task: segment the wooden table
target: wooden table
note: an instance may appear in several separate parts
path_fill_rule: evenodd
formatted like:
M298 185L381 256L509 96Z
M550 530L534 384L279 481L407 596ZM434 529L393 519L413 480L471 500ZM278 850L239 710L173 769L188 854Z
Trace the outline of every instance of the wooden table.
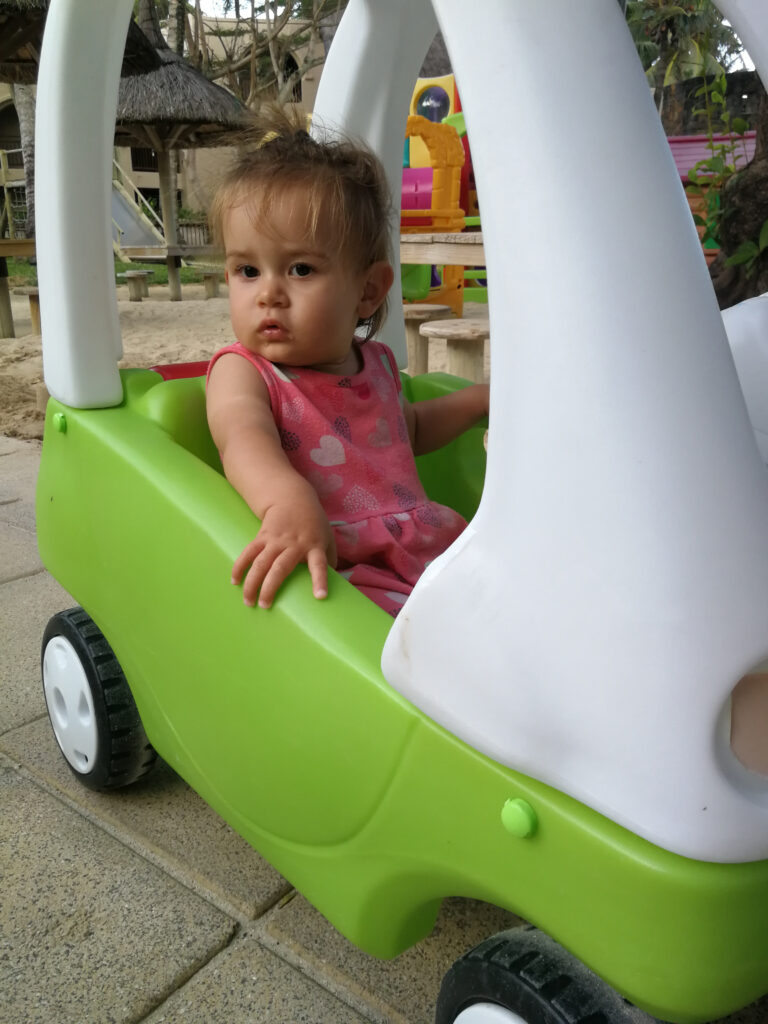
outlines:
M13 321L8 282L7 258L16 257L24 258L35 257L35 244L34 239L2 238L0 242L0 337L15 337L15 331Z
M464 276L466 267L485 267L485 257L481 232L465 232L422 234L418 233L401 234L400 239L400 265L414 264L443 266L443 287L436 297L440 302L447 303L457 317L463 315Z
M400 235L400 254L401 264L422 264L470 267L485 266L485 256L481 232L457 232L453 233L423 234L411 233Z

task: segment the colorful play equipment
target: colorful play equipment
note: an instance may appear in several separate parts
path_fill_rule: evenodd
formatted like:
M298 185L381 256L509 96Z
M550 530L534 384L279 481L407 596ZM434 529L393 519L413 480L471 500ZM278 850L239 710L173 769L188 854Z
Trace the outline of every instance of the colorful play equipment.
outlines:
M371 954L393 956L428 933L444 896L471 896L515 911L533 925L496 935L455 963L438 996L437 1024L626 1024L656 1018L698 1024L730 1013L768 991L768 778L743 768L729 746L730 695L738 679L768 656L768 484L690 213L620 8L613 0L486 0L480 48L463 0L350 0L322 75L315 121L365 137L381 156L394 191L402 176L402 124L418 68L439 24L460 82L482 201L493 355L492 424L485 468L481 427L418 464L428 494L471 517L469 528L424 574L395 622L336 574L326 602L312 599L305 567L299 567L268 614L245 607L229 580L231 564L259 524L225 478L205 422L203 379L117 369L121 347L111 263L109 188L117 81L131 0L51 0L37 89L38 263L48 404L37 497L39 548L45 564L82 607L55 615L44 636L43 672L53 730L71 769L87 784L111 787L147 772L156 751L347 936ZM768 68L768 16L763 0L719 0L763 76ZM520 86L515 133L498 133L495 97L504 94L509 67L537 88L529 103ZM462 384L443 375L405 378L407 395L418 400ZM406 362L401 305L394 301L384 337ZM518 159L518 138L538 138L538 158ZM543 51L559 74L539 75Z
M408 232L451 232L464 230L464 212L460 206L461 172L465 162L464 148L455 129L443 123L434 123L421 116L411 115L407 118L406 140L418 138L425 144L429 158L428 166L403 168L401 230Z
M465 160L465 152L455 128L443 123L431 121L419 115L408 115L406 131L406 152L413 141L420 141L427 150L428 165L404 167L402 176L401 229L402 233L449 233L462 231L465 227L464 212L460 207L461 176ZM464 269L448 266L436 268L426 265L412 265L402 268L401 281L404 300L448 305L458 317L462 315L463 303Z
M404 154L401 231L420 230L427 232L458 231L479 226L479 210L464 117L454 75L435 78L418 78L412 94ZM464 300L488 302L484 268L404 266L402 270L401 281L404 301L448 303L457 316L462 316ZM419 216L414 210L431 208L431 218ZM438 197L431 196L434 173L440 193ZM457 137L463 153L460 157L456 143ZM440 206L447 200L449 207Z

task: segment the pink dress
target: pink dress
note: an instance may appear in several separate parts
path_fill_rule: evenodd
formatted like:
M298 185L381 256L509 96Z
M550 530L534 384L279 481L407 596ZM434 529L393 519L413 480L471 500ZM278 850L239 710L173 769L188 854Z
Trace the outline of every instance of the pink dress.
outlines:
M258 369L267 385L272 410L285 452L294 468L314 486L334 532L338 555L338 571L387 612L395 616L426 566L455 540L467 525L464 519L451 508L429 501L420 483L400 401L401 381L392 352L382 344L371 340L358 346L363 365L355 376L341 377L302 367L284 367L271 363L237 343L216 352L208 369L225 353L239 354Z

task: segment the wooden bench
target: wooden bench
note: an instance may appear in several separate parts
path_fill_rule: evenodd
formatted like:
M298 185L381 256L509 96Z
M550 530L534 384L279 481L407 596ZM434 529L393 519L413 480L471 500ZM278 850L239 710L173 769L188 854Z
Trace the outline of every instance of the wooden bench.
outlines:
M206 270L202 272L205 290L205 300L215 298L219 296L219 283L220 273L216 270Z
M429 342L427 336L421 337L420 328L425 322L445 319L452 316L452 311L449 306L429 303L408 303L403 306L405 325L408 360L408 371L411 376L427 373L428 367L428 354Z
M15 332L12 313L8 280L7 258L35 258L35 239L0 238L0 337L15 337Z
M142 298L149 296L148 280L153 272L146 270L132 270L118 276L125 278L129 291L129 301L136 302L141 302Z
M489 337L489 322L484 319L471 319L462 318L456 319L421 323L420 334L428 339L435 338L446 341L448 373L479 383L485 380L484 344Z
M20 287L14 289L14 294L19 295L27 295L29 301L30 315L32 330L32 334L41 335L40 305L39 300L39 289L36 287Z

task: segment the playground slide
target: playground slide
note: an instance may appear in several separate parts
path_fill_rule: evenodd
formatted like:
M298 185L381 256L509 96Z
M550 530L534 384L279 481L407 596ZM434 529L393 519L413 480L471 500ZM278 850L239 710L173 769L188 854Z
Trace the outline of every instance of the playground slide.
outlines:
M119 186L113 180L111 206L111 213L113 224L113 237L119 246L138 246L147 245L151 246L164 245L164 239L162 235L141 210ZM119 227L119 237L117 231Z

